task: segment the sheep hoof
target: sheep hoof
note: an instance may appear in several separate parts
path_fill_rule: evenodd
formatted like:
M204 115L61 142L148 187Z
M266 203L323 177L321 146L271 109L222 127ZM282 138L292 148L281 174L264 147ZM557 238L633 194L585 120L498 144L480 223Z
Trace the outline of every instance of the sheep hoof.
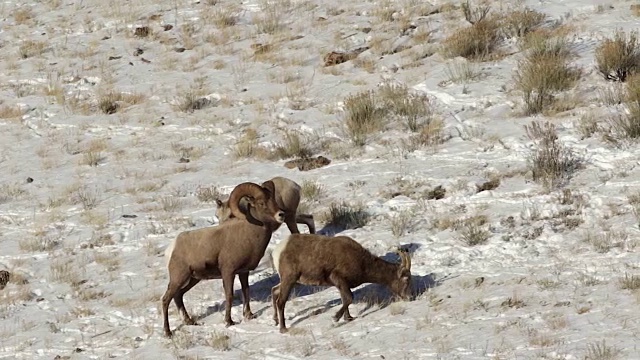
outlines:
M171 338L172 336L172 332L169 330L165 330L165 335L167 338Z
M355 318L351 316L345 316L344 319L345 321L349 322L354 320Z
M227 320L226 323L226 327L228 327L238 324L232 320Z
M288 329L285 327L281 327L279 331L280 331L281 334L284 334L288 332Z
M190 318L189 319L185 319L184 324L187 325L192 325L196 326L201 324L198 323L194 320Z
M247 320L251 320L256 318L258 317L254 314L250 312L249 313L244 315L244 319Z

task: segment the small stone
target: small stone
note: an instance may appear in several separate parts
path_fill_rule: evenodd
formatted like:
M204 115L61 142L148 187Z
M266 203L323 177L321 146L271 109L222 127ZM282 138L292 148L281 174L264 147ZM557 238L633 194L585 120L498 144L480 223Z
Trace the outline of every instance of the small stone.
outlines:
M149 36L150 32L150 28L147 26L143 26L141 27L136 27L136 29L134 31L134 35L138 37L145 37Z

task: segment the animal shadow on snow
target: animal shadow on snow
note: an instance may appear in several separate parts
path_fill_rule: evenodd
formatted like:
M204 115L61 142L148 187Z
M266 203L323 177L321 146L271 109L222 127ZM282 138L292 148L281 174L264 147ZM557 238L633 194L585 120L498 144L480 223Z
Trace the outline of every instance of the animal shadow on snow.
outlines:
M366 303L365 307L358 312L355 316L364 317L387 307L394 299L393 293L383 285L375 284L366 284L353 291L353 304ZM335 292L336 298L322 305L309 308L295 314L296 319L292 325L316 315L322 314L341 304L340 292L334 287L312 286L297 284L290 295L290 299L314 294L326 290ZM267 311L272 311L271 296L271 288L280 282L279 275L275 273L265 277L250 285L250 293L254 314L259 317ZM434 274L420 275L412 274L412 300L419 297L430 288L440 285L444 279L435 280ZM204 314L197 316L196 321L213 314L223 312L227 301L223 301L208 307ZM395 263L401 262L396 252L390 252L381 257L387 261ZM241 289L234 289L234 297L233 306L242 305ZM402 245L401 249L406 250L410 253L415 252L421 244L410 243ZM255 301L268 304L256 311Z
M250 285L250 299L254 315L260 316L266 311L271 309L271 290L273 286L277 285L280 281L278 274L274 273L267 276ZM304 296L312 294L324 289L326 287L297 285L292 292L291 297L296 296ZM205 313L198 316L196 320L200 320L213 314L223 312L226 306L226 301L223 301L212 306L207 307ZM239 288L234 289L234 298L232 306L241 305L242 303L242 298L241 289ZM256 301L260 303L268 303L268 305L256 310Z
M333 236L348 229L354 229L358 227L350 227L346 224L338 222L329 221L320 229L315 232L319 235L328 236ZM354 218L363 218L369 215L363 210L358 210L350 215Z

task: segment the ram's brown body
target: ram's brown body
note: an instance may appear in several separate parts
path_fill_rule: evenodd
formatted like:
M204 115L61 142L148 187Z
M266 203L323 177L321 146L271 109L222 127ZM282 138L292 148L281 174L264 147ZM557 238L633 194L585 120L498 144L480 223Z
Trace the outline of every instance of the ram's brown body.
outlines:
M226 298L225 321L228 326L235 324L231 318L231 306L233 302L233 284L236 273L239 277L242 288L244 317L248 319L253 317L249 304L249 293L248 276L250 271L255 269L263 256L272 234L281 224L285 215L278 207L273 196L273 184L266 182L264 187L250 183L239 184L230 195L231 211L239 216L218 226L182 232L167 249L165 253L169 274L169 283L166 292L162 298L162 305L165 335L171 336L168 319L168 306L173 298L186 324L195 324L184 307L183 295L200 281L208 279L222 279ZM248 211L244 214L239 212L238 203L243 196L248 196Z

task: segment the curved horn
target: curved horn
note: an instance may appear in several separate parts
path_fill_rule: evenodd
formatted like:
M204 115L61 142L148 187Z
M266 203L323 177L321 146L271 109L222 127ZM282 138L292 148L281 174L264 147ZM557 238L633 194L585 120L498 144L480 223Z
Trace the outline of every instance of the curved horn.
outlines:
M405 269L410 270L411 266L411 259L409 255L407 250L404 250L399 248L397 252L401 260L400 267Z
M410 270L411 268L411 258L409 254L408 250L403 251L404 261L404 267L406 270Z
M405 267L406 259L404 255L404 254L403 250L399 247L398 247L395 252L399 256L400 260L400 267L403 268Z
M253 196L254 198L263 195L262 189L259 185L250 182L246 182L236 186L231 193L229 197L228 202L230 209L231 213L237 218L242 219L246 219L246 216L240 211L239 206L239 201L245 196Z

